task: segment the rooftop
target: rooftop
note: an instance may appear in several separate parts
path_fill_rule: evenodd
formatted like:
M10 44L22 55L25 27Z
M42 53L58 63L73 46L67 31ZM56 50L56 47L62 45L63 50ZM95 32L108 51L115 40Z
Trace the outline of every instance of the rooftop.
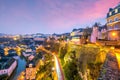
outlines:
M15 60L16 59L11 58L7 58L3 57L0 59L0 70L4 69L8 69Z
M107 18L119 13L120 13L120 1L117 6L114 8L109 8L109 12L107 14ZM118 9L118 11L117 12L114 10ZM110 12L111 12L111 13L110 14Z

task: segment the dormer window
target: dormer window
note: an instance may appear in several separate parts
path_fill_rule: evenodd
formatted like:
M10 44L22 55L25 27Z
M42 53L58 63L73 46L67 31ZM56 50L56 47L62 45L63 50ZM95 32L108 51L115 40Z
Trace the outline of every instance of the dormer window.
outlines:
M115 9L115 13L118 13L118 9Z
M112 12L109 12L110 17L112 14Z
M34 65L30 64L29 63L29 67L32 67Z

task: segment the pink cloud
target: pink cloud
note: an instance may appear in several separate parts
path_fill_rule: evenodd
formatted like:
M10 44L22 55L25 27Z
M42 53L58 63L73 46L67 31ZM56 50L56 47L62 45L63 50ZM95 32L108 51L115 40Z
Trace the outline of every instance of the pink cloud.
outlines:
M13 7L9 9L9 14L6 13L8 16L0 20L3 25L2 20L4 23L4 25L8 26L5 23L6 22L12 25L20 25L18 24L23 23L23 25L25 25L29 23L30 25L35 26L33 25L39 26L34 28L38 28L42 30L43 26L44 27L47 29L46 32L49 31L53 32L58 31L62 32L64 29L64 31L69 29L73 29L75 25L82 25L78 27L80 27L84 24L92 23L93 22L97 22L98 19L105 19L106 17L106 15L109 9L110 8L112 7L113 8L118 4L119 0L51 0L36 0L35 5L30 6L32 3L29 4L27 1L22 2L22 3L15 7L16 6L11 6ZM4 9L4 5L3 8L0 9ZM20 18L20 22L19 20ZM5 21L6 20L8 21Z
M111 8L112 7L113 9L116 5L117 7L117 5L119 2L119 0L99 0L95 2L92 7L90 7L86 9L85 10L83 14L84 15L82 16L87 18L84 20L86 23L87 19L89 20L93 20L91 21L101 18L106 18L107 13L110 7Z
M50 13L45 17L44 17L48 25L49 25L54 28L58 29L58 28L62 29L63 27L64 29L67 28L65 29L72 27L72 25L79 24L85 24L89 22L92 22L96 20L97 23L97 19L106 18L106 15L109 9L110 8L116 6L118 4L119 0L97 0L94 2L89 2L87 3L86 1L80 2L81 1L77 2L79 1L76 2L76 1L72 3L66 3L61 6L63 7L58 8L56 7L60 7L58 6L62 4L57 1L53 3L54 2L51 2L47 1L49 5L53 8L55 9L48 11Z

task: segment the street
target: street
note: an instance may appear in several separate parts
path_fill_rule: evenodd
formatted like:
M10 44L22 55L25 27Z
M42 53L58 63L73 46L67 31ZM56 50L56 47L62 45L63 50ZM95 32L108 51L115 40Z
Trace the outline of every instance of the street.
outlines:
M56 67L56 71L58 76L58 80L64 80L64 76L62 75L62 71L60 67L60 64L57 57L55 56L57 55L53 55L54 57Z

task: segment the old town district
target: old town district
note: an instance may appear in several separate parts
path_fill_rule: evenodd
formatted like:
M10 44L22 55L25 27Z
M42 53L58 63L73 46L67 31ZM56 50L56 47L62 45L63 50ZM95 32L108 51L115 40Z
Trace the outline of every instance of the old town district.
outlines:
M108 12L106 15L106 24L102 25L98 22L96 22L93 26L84 28L74 29L70 33L56 34L46 34L38 33L34 34L16 35L0 33L0 80L8 80L6 79L15 80L65 80L66 78L64 70L62 68L62 64L59 58L57 53L53 52L55 50L51 50L52 46L56 43L61 44L68 44L73 45L70 47L76 46L78 47L86 45L106 47L106 51L108 49L109 51L105 58L108 60L104 60L102 67L99 72L98 80L120 80L120 32L120 4L119 4L115 6L117 7L111 8L109 8ZM49 70L40 74L40 69L42 69L41 65L45 65L49 66ZM48 76L50 76L53 78L49 79L43 79L42 76L44 76L44 78ZM87 78L83 76L81 77L83 80L87 80ZM47 74L45 77L45 73L47 73ZM49 63L50 61L50 64L46 64ZM46 68L45 66L44 69Z

